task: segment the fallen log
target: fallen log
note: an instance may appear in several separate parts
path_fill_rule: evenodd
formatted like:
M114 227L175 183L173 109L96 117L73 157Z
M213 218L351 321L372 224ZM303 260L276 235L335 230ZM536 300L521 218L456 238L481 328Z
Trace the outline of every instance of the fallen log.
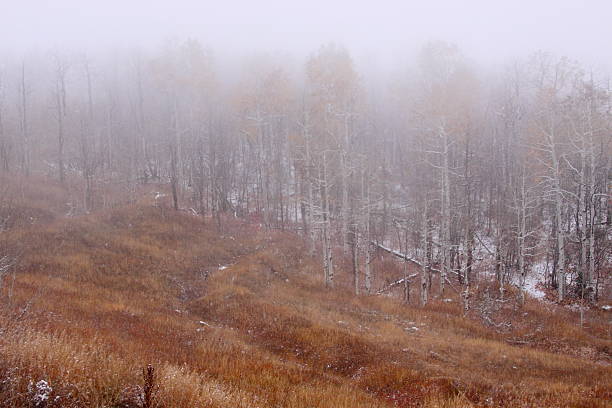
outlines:
M405 279L405 278L402 278L389 284L383 288L379 290L376 294L379 295L400 284L404 283ZM407 278L409 280L419 275L418 273L414 273L416 274L409 275Z
M371 244L378 248L379 248L388 253L412 263L420 267L423 267L422 263L413 258L410 257L400 252L384 246L374 241L371 241ZM441 273L438 269L430 267L431 272Z

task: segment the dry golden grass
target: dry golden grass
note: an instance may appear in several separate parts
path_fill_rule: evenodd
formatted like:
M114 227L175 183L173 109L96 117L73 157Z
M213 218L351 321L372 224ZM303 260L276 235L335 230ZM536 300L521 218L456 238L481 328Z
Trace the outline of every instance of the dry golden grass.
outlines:
M351 295L348 274L339 270L339 287L333 290L323 288L317 259L309 257L300 239L288 233L273 233L227 218L223 236L218 234L211 220L152 206L148 200L76 217L64 217L60 189L48 183L15 199L12 207L47 213L33 222L14 223L0 238L3 248L24 247L10 300L8 296L9 285L4 285L0 342L0 407L136 407L143 382L141 369L150 363L156 368L156 407L474 407L478 406L543 407L607 407L612 397L612 377L608 315L591 311L584 328L579 327L579 317L571 311L552 310L533 300L517 311L516 303L507 301L490 316L497 322L511 322L503 331L485 326L475 311L465 317L456 296L449 292L452 303L434 299L428 307L404 306L394 297ZM52 388L43 402L36 384L43 380ZM483 302L484 285L474 295L474 303ZM376 261L387 265L388 273L394 272L390 261Z

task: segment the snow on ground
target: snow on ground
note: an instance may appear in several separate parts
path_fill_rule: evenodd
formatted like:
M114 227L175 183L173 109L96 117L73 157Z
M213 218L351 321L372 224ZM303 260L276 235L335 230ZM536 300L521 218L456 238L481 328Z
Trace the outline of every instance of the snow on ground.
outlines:
M525 283L524 288L527 293L534 298L539 299L545 299L545 294L542 290L537 287L537 284L541 282L539 278L532 273L531 275L527 275L525 279Z
M536 299L541 300L545 298L545 293L537 285L545 281L547 266L545 260L534 265L527 273L525 278L524 289L527 294ZM514 284L520 287L520 278L517 273L514 277Z
M53 390L47 381L43 380L39 380L35 385L34 388L31 382L28 387L30 391L34 393L33 401L36 407L43 406L47 405L47 402Z

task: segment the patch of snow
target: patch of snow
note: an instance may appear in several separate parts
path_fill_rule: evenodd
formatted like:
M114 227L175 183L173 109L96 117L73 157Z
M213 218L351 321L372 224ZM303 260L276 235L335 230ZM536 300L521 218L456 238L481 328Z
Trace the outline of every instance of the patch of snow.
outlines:
M533 265L532 270L528 272L525 277L524 288L525 292L535 299L541 300L545 298L545 294L542 290L537 287L539 283L543 282L546 274L547 268L546 260ZM520 287L520 276L515 275L514 284Z
M535 277L530 275L525 278L524 290L529 294L529 295L536 299L542 299L545 297L545 293L536 286L539 282L539 280Z
M546 294L536 286L541 283L546 273L547 268L546 261L542 261L534 265L532 271L525 276L525 291L532 297L536 299L544 299Z
M566 307L571 310L577 312L582 312L587 309L578 304L574 303L572 304L566 306Z
M226 265L222 265L224 266L219 266L218 270L222 271L223 270L227 269L229 267Z
M612 310L612 305L603 305L601 308L604 310Z
M33 401L36 407L41 406L45 406L48 399L49 399L50 395L53 390L47 381L43 380L39 380L35 385L35 390L32 390L36 393L33 398Z

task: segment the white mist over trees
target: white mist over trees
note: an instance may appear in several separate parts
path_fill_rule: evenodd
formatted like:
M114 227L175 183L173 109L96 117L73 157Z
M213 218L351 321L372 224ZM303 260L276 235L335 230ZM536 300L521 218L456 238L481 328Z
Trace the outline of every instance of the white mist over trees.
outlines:
M137 184L168 183L174 210L187 210L213 218L222 232L224 214L257 220L267 227L299 231L310 244L311 252L321 257L321 274L327 286L334 286L336 267L341 260L349 260L355 293L373 293L375 272L371 265L376 248L397 255L404 263L402 280L405 301L410 301L410 284L418 281L420 303L459 285L467 309L472 286L488 266L493 269L503 297L505 287L514 284L522 288L537 263L546 265L546 285L556 288L559 302L570 296L593 301L600 296L609 273L611 216L609 192L612 122L610 78L592 73L572 60L540 52L495 68L474 65L457 46L443 42L427 42L413 60L383 78L358 69L348 49L332 43L321 47L302 60L276 53L252 54L229 65L218 63L214 52L195 40L168 42L156 51L120 52L109 55L61 51L30 53L19 58L5 58L0 73L0 167L4 173L45 173L63 183L70 177L82 178L86 194L73 205L86 212L108 206L102 185L115 184L132 191ZM432 275L440 285L432 289Z

